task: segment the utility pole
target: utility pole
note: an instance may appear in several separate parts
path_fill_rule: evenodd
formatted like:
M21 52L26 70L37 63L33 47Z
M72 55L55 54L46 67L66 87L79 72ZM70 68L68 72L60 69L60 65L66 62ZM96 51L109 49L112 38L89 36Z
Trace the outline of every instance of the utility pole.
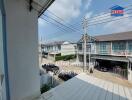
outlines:
M90 64L91 60L90 61L91 55L91 46L90 42L88 47L89 51L89 64L88 62L89 66L89 71L91 66ZM89 39L92 39L90 37L89 35Z
M86 47L87 43L87 29L88 25L88 21L84 16L83 23L83 27L84 31L83 38L82 39L84 43L83 47L84 51L84 67L83 71L85 71L87 68L87 56L86 51L87 51Z

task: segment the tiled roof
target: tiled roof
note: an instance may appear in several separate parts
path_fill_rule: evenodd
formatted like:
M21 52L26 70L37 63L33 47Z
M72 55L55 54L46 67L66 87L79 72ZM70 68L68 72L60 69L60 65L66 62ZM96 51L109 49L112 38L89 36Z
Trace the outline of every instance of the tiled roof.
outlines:
M97 42L98 41L114 41L127 40L132 40L132 31L127 32L117 33L116 33L104 35L95 36Z

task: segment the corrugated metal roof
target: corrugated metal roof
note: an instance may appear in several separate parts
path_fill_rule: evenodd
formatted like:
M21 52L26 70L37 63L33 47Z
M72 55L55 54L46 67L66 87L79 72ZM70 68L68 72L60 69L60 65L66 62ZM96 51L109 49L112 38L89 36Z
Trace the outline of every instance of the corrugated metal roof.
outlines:
M132 89L116 84L100 79L90 76L89 76L84 73L80 74L75 77L56 87L45 93L41 96L40 100L131 100L132 98Z
M116 61L129 62L129 61L126 57L122 57L112 56L94 56L90 58L96 59L107 60Z
M95 35L96 41L113 41L126 40L132 40L132 31L130 31L129 32L115 33L106 35L102 35L96 36Z
M61 45L66 41L53 41L55 42L51 42L44 44L41 45L43 46L50 46L57 45Z
M40 17L47 9L55 0L33 0L33 5L35 9L39 12L38 16Z

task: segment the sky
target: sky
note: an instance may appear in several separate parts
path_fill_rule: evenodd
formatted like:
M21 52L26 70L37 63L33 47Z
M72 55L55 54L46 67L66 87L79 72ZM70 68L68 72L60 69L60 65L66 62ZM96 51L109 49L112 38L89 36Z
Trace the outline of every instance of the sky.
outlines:
M41 18L38 19L38 26L39 40L44 43L56 41L64 41L75 42L79 40L84 32L83 29L82 25L83 19L84 17L88 19L88 24L87 33L92 36L106 34L123 32L128 31L132 31L132 18L131 16L132 10L126 10L128 9L132 9L132 0L55 0L55 1L41 17ZM114 17L110 16L110 8L116 5L117 5L118 5L125 8L124 13L124 18L120 17ZM100 24L96 24L97 22L100 23L104 21L108 21L109 20L114 20L116 21L111 21L106 23ZM62 23L62 24L66 26L63 26L59 24L57 26L53 24L57 24L56 22ZM50 23L44 20L45 19L49 21L53 23ZM56 20L55 22L51 19L49 18L52 18ZM96 25L91 25L90 27L90 24L94 24ZM120 19L121 20L116 20L118 19ZM69 28L70 26L70 30Z

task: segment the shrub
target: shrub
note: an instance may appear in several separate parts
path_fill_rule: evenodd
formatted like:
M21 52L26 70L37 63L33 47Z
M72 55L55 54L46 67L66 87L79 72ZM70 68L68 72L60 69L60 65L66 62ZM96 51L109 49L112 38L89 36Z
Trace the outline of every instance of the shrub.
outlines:
M46 92L51 89L51 86L47 84L44 84L41 88L41 94Z
M66 55L64 56L56 56L55 61L63 60L66 61L72 59L76 58L75 57L75 55Z

